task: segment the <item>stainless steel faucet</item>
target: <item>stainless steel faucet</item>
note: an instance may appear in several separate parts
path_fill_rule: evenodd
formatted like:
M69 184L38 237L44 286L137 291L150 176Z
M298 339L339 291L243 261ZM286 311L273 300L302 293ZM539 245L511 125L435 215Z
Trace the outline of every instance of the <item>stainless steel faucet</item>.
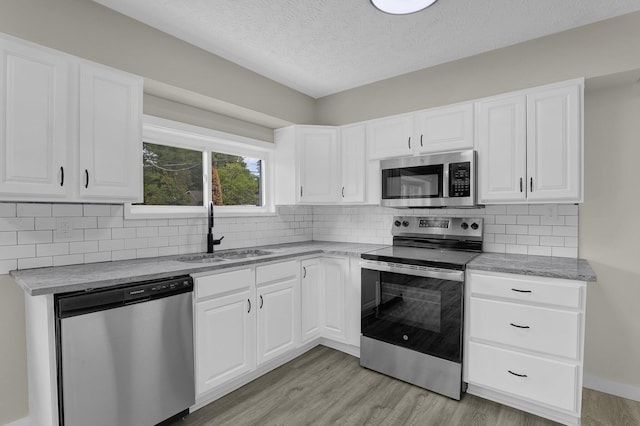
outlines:
M214 205L211 201L209 208L208 224L207 245L207 253L214 253L214 245L220 245L223 238L225 237L223 236L219 239L213 239L214 217Z

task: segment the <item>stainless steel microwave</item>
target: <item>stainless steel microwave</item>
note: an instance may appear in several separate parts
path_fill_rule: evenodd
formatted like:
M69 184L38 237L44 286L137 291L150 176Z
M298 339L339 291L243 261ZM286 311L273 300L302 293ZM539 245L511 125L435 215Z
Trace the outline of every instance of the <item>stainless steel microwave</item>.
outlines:
M386 160L380 161L382 182L381 195L381 206L402 208L425 207L471 207L476 205L476 155L475 150L468 150Z

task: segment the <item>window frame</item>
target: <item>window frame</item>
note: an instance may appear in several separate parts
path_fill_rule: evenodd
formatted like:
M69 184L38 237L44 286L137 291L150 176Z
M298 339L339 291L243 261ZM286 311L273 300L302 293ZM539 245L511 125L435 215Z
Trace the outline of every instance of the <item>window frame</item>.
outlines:
M203 206L182 206L136 205L127 202L124 207L125 219L146 219L189 218L206 217L208 212L208 206L211 201L211 152L250 157L262 160L261 177L263 200L264 204L260 206L215 206L215 217L262 216L275 215L274 192L274 159L275 145L271 143L166 119L148 115L143 115L143 142L193 150L202 152L203 166ZM144 185L144 177L141 184Z

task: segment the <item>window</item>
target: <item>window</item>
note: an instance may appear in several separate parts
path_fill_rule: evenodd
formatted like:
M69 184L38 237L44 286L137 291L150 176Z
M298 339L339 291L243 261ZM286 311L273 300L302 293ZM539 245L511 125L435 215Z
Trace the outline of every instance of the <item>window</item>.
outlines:
M143 203L128 204L125 210L127 218L194 217L205 216L210 202L214 202L216 216L270 214L274 212L270 174L274 144L149 116L145 116L143 130Z

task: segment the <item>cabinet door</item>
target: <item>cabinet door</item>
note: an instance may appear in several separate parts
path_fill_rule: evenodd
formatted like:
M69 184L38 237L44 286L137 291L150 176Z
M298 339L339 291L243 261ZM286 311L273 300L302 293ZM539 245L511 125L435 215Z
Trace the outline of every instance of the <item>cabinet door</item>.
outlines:
M320 259L310 259L302 262L302 275L300 291L301 297L301 341L305 342L320 336L321 332L321 310L323 306L321 287L323 278L322 269L322 264Z
M367 124L367 140L369 156L370 160L407 156L412 155L415 141L412 141L413 127L413 119L411 115L404 115L402 116L380 119L372 121Z
M295 296L298 276L272 284L266 285L257 289L258 321L258 364L271 360L295 348L297 331L296 322L295 307L298 303Z
M297 131L299 156L298 170L300 185L299 201L303 203L321 203L338 201L339 178L338 147L337 130L319 127L301 127Z
M477 135L477 150L479 174L479 204L485 204L508 202L524 202L526 198L525 182L526 173L526 99L524 95L515 96L485 100L476 103Z
M80 157L80 195L82 199L109 201L142 201L142 78L91 63L82 63L80 69L80 109L79 113Z
M62 55L28 44L0 38L0 157L0 200L28 200L37 201L61 199L66 196L74 175L67 160L67 143L72 134L69 130L70 90L69 61Z
M341 199L343 203L361 203L365 202L366 158L366 138L365 127L363 124L341 127L340 134L340 150L341 172L342 185L341 190Z
M324 283L323 290L324 310L323 314L324 324L324 336L334 340L346 342L346 279L348 267L346 259L328 258L323 258L324 274Z
M578 202L582 201L582 144L581 120L582 114L581 103L582 85L571 85L573 86L545 90L527 95L527 142L528 200L533 201L551 201Z
M417 114L414 118L416 131L415 133L417 139L415 144L416 152L421 154L426 153L450 151L473 148L474 144L473 139L473 103L462 104L448 107L431 109Z
M195 304L196 394L199 395L216 387L255 368L255 313L257 308L255 304L255 290L248 289L231 295L223 296Z

